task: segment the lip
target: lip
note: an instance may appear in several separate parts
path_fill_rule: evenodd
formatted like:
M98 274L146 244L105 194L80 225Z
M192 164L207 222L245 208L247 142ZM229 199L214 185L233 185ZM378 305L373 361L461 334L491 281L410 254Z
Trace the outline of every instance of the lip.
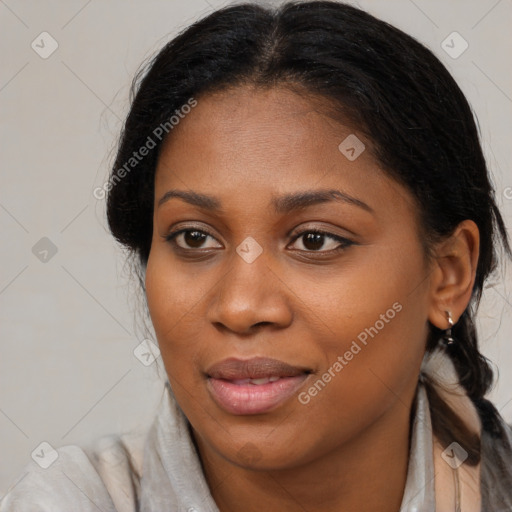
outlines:
M279 360L261 357L244 360L233 358L226 359L212 366L206 371L207 377L207 387L217 405L230 414L240 415L260 414L275 409L298 391L312 370L306 368L296 367ZM272 381L256 384L247 381L251 379L272 379Z

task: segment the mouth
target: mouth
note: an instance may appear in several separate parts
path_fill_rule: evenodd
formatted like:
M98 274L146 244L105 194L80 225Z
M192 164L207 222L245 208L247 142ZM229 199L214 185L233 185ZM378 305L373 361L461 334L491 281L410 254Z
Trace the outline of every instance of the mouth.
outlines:
M233 358L227 359L210 367L206 372L208 389L213 399L217 405L227 412L236 415L242 415L261 414L277 408L297 392L312 371L310 369L292 366L282 361L262 357L245 360Z

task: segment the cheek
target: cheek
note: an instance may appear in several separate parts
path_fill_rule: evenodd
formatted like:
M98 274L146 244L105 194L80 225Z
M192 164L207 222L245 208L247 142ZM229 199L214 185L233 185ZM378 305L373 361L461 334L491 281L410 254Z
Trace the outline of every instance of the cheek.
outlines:
M167 332L174 328L178 329L182 320L189 315L198 314L193 310L204 294L207 286L204 279L196 280L174 262L163 246L151 250L147 265L145 282L146 294L150 315L157 334Z
M179 275L169 267L164 256L157 250L152 250L149 257L146 272L145 284L148 307L151 319L164 361L166 363L166 354L168 350L167 344L163 340L170 339L180 339L176 335L176 331L180 329L178 319L186 313L186 298L182 297L181 293L183 289L179 281Z
M196 377L190 370L191 366L198 358L204 338L204 313L202 309L205 295L214 284L214 279L210 283L208 271L200 280L195 278L171 261L166 251L157 249L151 252L147 265L145 282L147 302L150 315L162 356L163 361L170 378L176 377L181 381Z
M304 398L306 402L311 395L319 396L318 404L324 402L325 407L334 407L342 401L345 410L352 409L365 416L369 409L382 407L388 400L392 401L404 393L410 393L418 374L427 335L428 287L425 279L426 269L421 248L412 245L402 252L394 249L368 252L368 260L351 265L329 279L317 280L315 288L305 286L299 292L302 300L314 314L309 320L322 319L321 327L325 334L316 346L316 358L325 362L317 375L326 385L319 381ZM397 244L389 247L404 247Z
M347 342L358 339L363 343L372 339L389 339L388 344L380 343L377 348L384 350L390 349L390 345L397 349L410 344L412 338L423 340L428 308L427 270L420 245L411 243L406 247L398 243L389 243L382 247L362 247L350 255L337 271L311 277L307 280L295 278L294 292L312 314L310 319L325 330L332 343L323 346L328 350L342 350Z

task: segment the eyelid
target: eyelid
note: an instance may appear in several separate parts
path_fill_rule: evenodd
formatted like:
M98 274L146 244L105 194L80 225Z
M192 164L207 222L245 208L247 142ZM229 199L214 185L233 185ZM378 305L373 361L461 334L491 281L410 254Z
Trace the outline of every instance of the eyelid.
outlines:
M287 237L291 237L294 239L298 234L302 234L305 232L318 232L327 235L345 239L351 241L357 239L358 235L354 232L346 228L337 227L331 226L324 226L322 221L313 221L309 223L303 223L299 226L294 228L287 233ZM336 231L342 230L345 234Z
M166 238L170 236L176 235L181 232L186 231L198 231L203 232L208 235L214 238L218 241L217 236L213 234L211 230L203 225L195 225L179 225L179 227L175 229L174 227L169 228L163 236Z
M299 236L305 233L313 232L320 233L332 237L350 241L354 241L352 239L356 237L356 234L346 229L343 230L348 234L337 233L334 227L323 226L318 224L301 224L301 225L291 230L287 233L287 237L289 237L294 240Z

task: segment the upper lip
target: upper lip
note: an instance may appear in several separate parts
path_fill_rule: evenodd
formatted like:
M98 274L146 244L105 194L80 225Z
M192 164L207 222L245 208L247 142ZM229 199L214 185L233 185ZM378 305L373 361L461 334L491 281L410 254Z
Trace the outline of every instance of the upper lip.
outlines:
M279 360L263 357L257 357L245 360L234 358L229 358L212 365L206 372L209 377L217 379L231 380L244 379L255 379L269 377L292 377L306 373L311 373L308 369L294 366Z

